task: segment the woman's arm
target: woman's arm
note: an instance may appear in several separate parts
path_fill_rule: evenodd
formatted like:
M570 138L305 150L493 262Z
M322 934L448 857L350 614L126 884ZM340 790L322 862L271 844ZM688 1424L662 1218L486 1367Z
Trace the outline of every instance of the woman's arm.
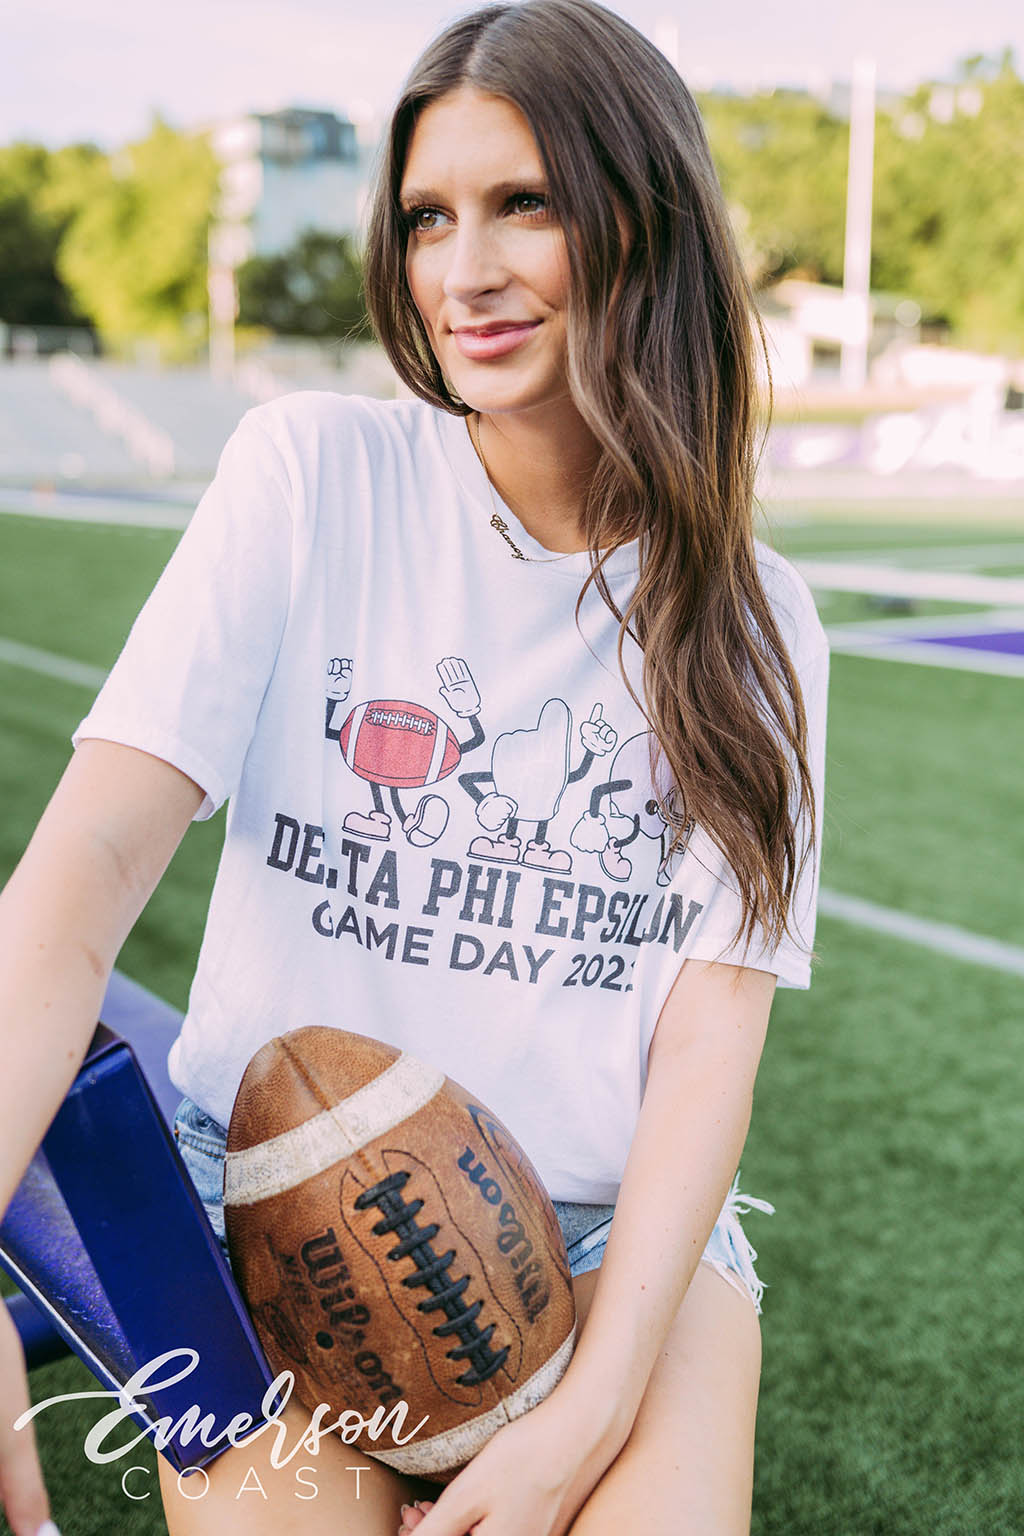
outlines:
M182 772L149 754L105 741L87 740L76 750L23 856L0 896L0 1123L4 1130L0 1161L0 1214L6 1207L80 1065L91 1038L115 958L202 801L204 792Z
M587 1321L565 1375L548 1399L502 1429L445 1490L423 1520L406 1523L424 1536L462 1536L482 1520L484 1529L513 1536L562 1536L629 1436L655 1362L702 1255L738 1165L750 1118L754 1083L777 979L773 973L692 959L684 963L662 1010L649 1054L648 1079Z
M572 1361L555 1392L578 1431L609 1464L627 1439L657 1357L696 1270L739 1163L750 1120L754 1085L777 979L771 972L692 960L683 965L661 1013L650 1050L648 1080L588 1318Z
M204 797L203 791L181 771L146 753L104 741L86 740L78 747L42 817L29 846L0 897L0 1212L2 1216L77 1071L89 1045L116 956ZM31 1427L15 1433L13 1423L29 1402L22 1355L12 1321L0 1302L0 1503L16 1536L33 1536L47 1516L47 1502Z

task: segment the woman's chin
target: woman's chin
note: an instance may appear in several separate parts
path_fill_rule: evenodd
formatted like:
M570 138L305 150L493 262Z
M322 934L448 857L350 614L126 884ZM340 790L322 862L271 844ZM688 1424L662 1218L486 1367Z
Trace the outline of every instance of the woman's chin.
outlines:
M551 374L540 377L525 371L515 376L509 369L503 377L489 374L484 367L471 365L467 368L449 369L444 372L450 392L475 411L486 415L545 409L569 394L568 385L564 375Z

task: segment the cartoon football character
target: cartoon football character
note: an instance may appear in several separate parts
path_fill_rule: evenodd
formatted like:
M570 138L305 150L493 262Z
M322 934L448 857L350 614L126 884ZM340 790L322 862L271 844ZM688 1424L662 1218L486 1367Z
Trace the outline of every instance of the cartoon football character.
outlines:
M584 778L595 759L613 750L618 736L612 726L602 718L602 706L598 702L580 728L580 739L584 752L577 769L569 770L572 713L563 699L548 699L541 710L535 727L504 733L495 739L490 772L461 773L459 781L476 802L476 818L487 833L498 835L474 837L468 854L497 862L516 863L562 873L572 871L572 857L566 849L552 849L547 841L548 823L557 813L566 786ZM535 836L524 846L517 834L520 822L536 823ZM487 782L493 787L486 792L480 787Z
M607 781L593 788L588 809L577 822L570 837L571 846L583 851L599 854L601 868L609 878L625 882L632 872L632 863L622 851L640 835L660 840L661 856L656 882L663 886L670 883L686 849L693 826L692 818L686 827L682 845L670 853L666 851L668 824L653 792L649 756L652 733L642 732L626 740L615 755ZM664 756L659 754L657 761L658 790L664 801L668 781ZM601 811L602 800L607 800L607 814Z
M477 718L481 700L466 663L458 658L446 658L437 666L442 682L439 692L457 716L473 719L473 736L461 743L444 720L426 705L402 699L372 699L360 703L350 710L339 727L334 723L339 705L347 701L351 683L352 661L333 657L328 667L325 736L338 743L344 760L353 773L370 784L374 809L368 814L352 810L343 818L343 830L374 839L386 840L391 834L391 817L385 809L384 790L388 790L393 808L410 843L418 847L434 844L446 828L450 811L445 798L436 794L421 795L413 812L407 814L399 793L400 789L426 788L449 776L459 765L464 754L485 740Z

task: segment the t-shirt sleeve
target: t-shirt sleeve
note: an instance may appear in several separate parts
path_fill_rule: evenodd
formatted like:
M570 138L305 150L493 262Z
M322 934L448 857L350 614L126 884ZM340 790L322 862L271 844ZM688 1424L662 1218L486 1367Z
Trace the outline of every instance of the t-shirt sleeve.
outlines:
M99 738L138 748L172 764L193 779L206 793L195 820L208 819L236 788L284 631L289 601L292 537L291 496L285 459L264 422L266 406L248 410L222 450L214 479L201 498L175 550L133 626L122 651L88 713L71 736L74 747L86 738Z
M711 839L697 828L698 853L716 872L716 882L687 956L774 972L780 986L808 990L811 980L811 962L816 924L822 843L829 652L827 637L817 616L810 593L801 579L796 577L800 591L800 616L789 649L802 691L807 723L807 749L815 809L816 840L814 850L803 864L791 902L789 932L778 946L769 945L759 925L749 941L734 939L740 923L741 902L735 877ZM796 820L798 869L809 839L809 819L804 809Z

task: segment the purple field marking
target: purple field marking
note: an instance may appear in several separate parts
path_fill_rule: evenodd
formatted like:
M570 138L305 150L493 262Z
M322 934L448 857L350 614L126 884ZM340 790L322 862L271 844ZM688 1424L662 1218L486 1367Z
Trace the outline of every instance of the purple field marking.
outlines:
M944 646L955 646L965 649L1024 656L1024 630L984 632L948 636L920 635L914 637L914 642Z

